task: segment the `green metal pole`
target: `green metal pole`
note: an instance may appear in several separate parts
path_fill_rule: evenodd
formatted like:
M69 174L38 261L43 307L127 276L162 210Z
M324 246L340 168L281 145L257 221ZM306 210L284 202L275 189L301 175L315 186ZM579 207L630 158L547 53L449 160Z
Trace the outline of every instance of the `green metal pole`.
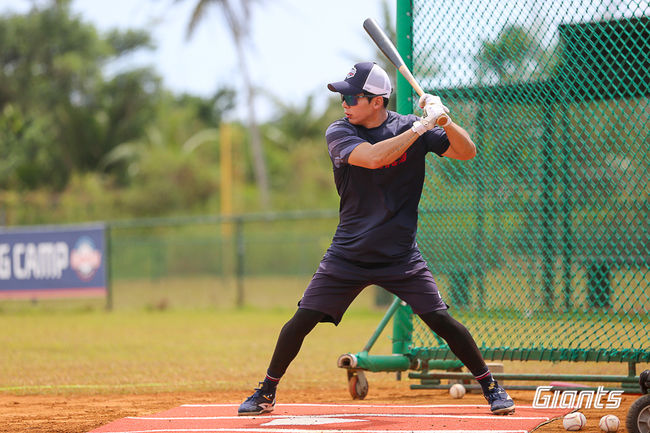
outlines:
M410 349L412 345L412 340L413 328L412 317L413 313L410 307L404 303L400 301L399 306L395 312L393 322L393 339L392 352L394 355L399 354L405 355L410 353Z
M542 381L559 380L577 382L608 382L637 383L639 378L636 376L596 375L549 374L501 373L491 373L495 379L508 380L537 381ZM474 379L471 373L446 372L426 373L415 373L409 373L409 378L416 379L453 379L457 380L470 379Z
M413 22L412 5L412 0L397 0L396 16L396 41L397 49L404 61L406 66L411 70L413 62L412 53L412 26ZM412 88L406 79L397 72L397 81L396 85L397 101L396 108L398 113L403 114L409 114L413 112L413 105Z
M395 296L394 297L393 302L382 319L380 323L369 340L366 344L362 351L365 352L369 352L373 345L374 345L378 338L385 328L387 324L395 313L400 307L401 300Z
M412 5L412 0L397 0L396 17L397 48L404 61L406 66L411 70L413 65L412 50L412 26L413 22ZM412 312L409 306L402 306L396 311L393 323L394 332L393 335L393 354L407 354L412 341L411 336L413 331L413 327L411 319ZM412 89L407 80L398 73L396 86L397 90L397 111L402 114L408 114L413 112L413 104Z
M412 363L408 356L402 355L403 356L388 355L370 355L366 352L361 352L356 355L357 359L357 368L373 372L405 371L412 367Z

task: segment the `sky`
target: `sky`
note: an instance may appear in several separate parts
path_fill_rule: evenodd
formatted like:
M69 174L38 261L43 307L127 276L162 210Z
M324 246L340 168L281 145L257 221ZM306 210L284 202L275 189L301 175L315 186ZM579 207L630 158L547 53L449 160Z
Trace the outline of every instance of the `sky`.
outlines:
M289 105L300 105L312 94L318 106L323 106L330 95L326 83L343 80L353 64L359 61L376 60L372 42L363 29L361 24L369 16L383 23L382 0L262 0L254 3L251 42L247 58L254 84L265 91L260 92L258 113L261 118L272 117L272 105L264 94L269 92ZM219 88L227 85L241 89L241 81L234 51L231 47L231 39L222 16L216 8L203 21L190 39L186 39L186 29L195 0L109 0L73 0L72 9L104 31L114 28L144 28L150 31L157 47L153 52L133 55L121 67L151 65L163 78L165 87L177 93L185 92L209 97ZM0 12L23 12L29 9L32 0L0 0ZM388 0L389 9L395 14L395 0Z
M383 23L383 0L251 0L254 6L247 59L254 84L258 87L256 112L260 120L273 118L275 105L268 94L288 105L298 106L312 95L318 108L322 108L331 94L326 88L326 83L342 80L355 62L371 60L379 61L374 45L361 26L369 16ZM111 29L143 28L149 30L157 48L150 52L140 52L131 56L111 71L138 66L152 66L163 79L165 87L176 93L188 93L208 97L221 87L230 86L240 91L240 102L235 117L243 118L246 114L241 87L242 82L230 36L220 11L214 7L190 39L186 39L186 30L193 7L198 0L72 0L72 10L105 32ZM420 77L423 87L471 85L476 70L475 55L482 41L495 39L504 25L513 22L529 27L541 29L536 36L548 45L558 38L557 25L563 22L636 15L646 13L650 8L648 0L565 0L563 9L553 9L551 3L545 0L506 0L496 3L485 0L474 5L474 13L468 15L466 8L450 7L446 14L431 14L434 26L425 30L434 39L442 36L461 41L462 50L449 52L445 49L458 49L454 43L452 47L438 46L430 55L444 58L445 72L432 78ZM52 0L0 0L0 12L26 12L32 3L44 3ZM395 17L396 0L386 0L391 16Z

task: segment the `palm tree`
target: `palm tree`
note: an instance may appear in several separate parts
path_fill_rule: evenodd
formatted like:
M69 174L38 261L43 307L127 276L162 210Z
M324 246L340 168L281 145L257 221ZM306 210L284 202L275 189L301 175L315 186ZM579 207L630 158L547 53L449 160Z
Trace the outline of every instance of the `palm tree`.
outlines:
M227 24L234 43L242 79L246 95L248 115L248 124L250 135L251 154L253 159L253 166L260 197L260 205L264 210L268 210L270 206L270 190L266 164L263 152L261 136L255 114L255 96L244 49L250 34L251 3L261 0L197 0L189 23L187 27L187 38L191 37L200 22L204 20L210 7L218 6ZM177 3L185 0L176 0Z

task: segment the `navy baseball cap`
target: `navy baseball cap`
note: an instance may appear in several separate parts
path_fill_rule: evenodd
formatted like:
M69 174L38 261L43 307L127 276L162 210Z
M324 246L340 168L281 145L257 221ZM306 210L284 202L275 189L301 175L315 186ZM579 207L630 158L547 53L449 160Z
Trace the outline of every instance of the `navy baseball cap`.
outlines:
M392 87L388 75L383 69L373 62L364 62L355 64L347 75L344 81L337 82L328 84L328 89L333 92L337 92L346 95L354 95L362 93L367 93L388 98L392 92Z

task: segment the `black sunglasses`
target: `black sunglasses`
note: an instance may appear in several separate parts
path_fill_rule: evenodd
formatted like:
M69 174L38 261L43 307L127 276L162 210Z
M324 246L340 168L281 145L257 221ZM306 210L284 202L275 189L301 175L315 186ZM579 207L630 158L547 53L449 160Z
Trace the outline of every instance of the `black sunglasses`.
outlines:
M345 95L341 94L341 101L346 103L349 106L354 106L358 104L358 99L364 97L374 97L379 95L370 94L368 93L364 93L360 95Z

